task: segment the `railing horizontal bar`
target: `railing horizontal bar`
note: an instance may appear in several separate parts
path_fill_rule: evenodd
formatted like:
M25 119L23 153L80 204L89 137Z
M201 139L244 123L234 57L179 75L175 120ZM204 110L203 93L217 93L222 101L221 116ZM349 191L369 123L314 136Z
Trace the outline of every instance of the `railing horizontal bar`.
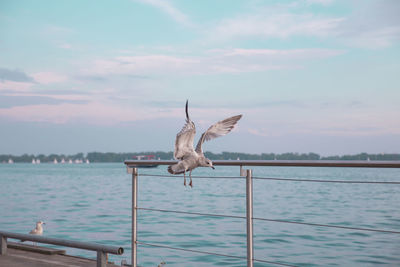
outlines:
M286 181L290 181L307 182L311 182L330 183L340 183L359 184L400 184L400 182L388 181L361 181L341 180L335 180L315 179L310 179L290 178L284 178L264 177L253 177L253 179L264 180L269 180Z
M137 241L137 244L154 247L165 248L170 249L183 251L197 253L203 254L210 255L225 257L231 258L242 259L244 260L247 259L246 257L230 255L226 254L203 251L198 250L188 249L173 247L165 245L154 244L140 241ZM296 266L282 263L264 260L253 259L255 260L253 261L257 261L271 264L276 265L294 267L298 267Z
M155 211L161 212L165 212L181 214L195 215L202 216L218 217L233 218L245 219L247 218L243 216L227 215L213 214L194 212L189 212L183 211L169 210L161 209L145 208L139 207L136 209L140 210Z
M380 168L400 168L400 161L368 161L324 160L214 160L212 165L233 166L271 166L294 167L345 167ZM175 160L126 160L124 163L129 167L134 167L146 165L171 165L179 162Z
M193 176L192 174L192 178L199 178L212 179L216 178L217 179L245 179L245 177L235 176ZM184 176L182 175L178 176L174 175L168 175L150 174L140 174L139 176L155 177L172 178L181 178Z
M283 223L287 223L312 226L322 227L326 227L343 229L352 230L363 231L378 232L383 233L400 234L400 232L398 231L386 230L367 228L350 227L334 225L322 224L311 223L301 222L282 220L253 217L254 220L259 220L273 222Z
M398 231L387 230L367 228L350 227L344 226L321 224L301 222L283 220L275 219L261 218L253 217L253 220L257 220L273 222L295 224L311 226L326 227L344 229L350 230L365 231L385 233L398 234L400 234L400 232ZM226 215L216 214L202 213L196 212L178 211L174 210L158 209L138 207L137 209L139 210L156 211L161 212L165 212L181 214L195 215L200 216L221 217L241 219L246 219L246 217L244 216Z
M14 233L2 231L0 231L0 235L9 238L16 239L24 241L29 241L56 245L75 248L96 251L100 251L113 254L119 255L123 254L124 250L122 247L118 247L102 245L100 244L77 241L61 239L42 236L27 234Z
M337 183L360 184L400 184L400 182L390 181L360 181L340 180L336 180L314 179L308 179L292 178L288 178L266 177L252 177L253 179L264 180L288 181L305 182L309 182L332 183ZM245 179L245 177L233 176L192 176L192 178L217 179ZM140 176L152 177L173 178L181 178L181 176L166 175L152 174L140 174Z

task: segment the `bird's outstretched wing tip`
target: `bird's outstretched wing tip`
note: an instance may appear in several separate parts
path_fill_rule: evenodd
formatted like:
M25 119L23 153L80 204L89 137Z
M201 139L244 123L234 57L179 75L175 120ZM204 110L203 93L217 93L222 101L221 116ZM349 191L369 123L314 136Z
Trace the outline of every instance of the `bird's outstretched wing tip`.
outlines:
M188 100L186 101L185 110L186 116L186 120L189 121L188 106Z

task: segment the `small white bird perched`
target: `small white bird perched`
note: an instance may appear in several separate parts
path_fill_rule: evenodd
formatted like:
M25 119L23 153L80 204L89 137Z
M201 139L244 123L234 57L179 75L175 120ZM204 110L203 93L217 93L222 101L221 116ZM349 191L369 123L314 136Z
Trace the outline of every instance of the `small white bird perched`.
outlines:
M42 225L46 224L42 221L38 221L36 224L36 228L30 231L29 234L38 235L42 235L43 233L43 229ZM36 242L33 242L33 245L36 245Z
M184 174L184 184L186 187L186 172L189 171L190 180L189 184L192 188L192 179L191 174L192 170L198 167L210 167L214 169L212 162L204 156L202 149L202 144L206 141L225 135L231 131L237 122L243 115L239 115L228 118L218 122L208 128L201 136L194 150L193 143L196 132L195 125L190 119L188 113L188 102L187 100L185 109L186 113L186 123L182 129L177 135L175 145L174 158L180 160L177 164L171 165L168 168L168 172L172 174Z
M43 221L38 221L36 224L36 228L30 231L29 234L40 235L44 234L43 233L43 229L42 225L45 224Z

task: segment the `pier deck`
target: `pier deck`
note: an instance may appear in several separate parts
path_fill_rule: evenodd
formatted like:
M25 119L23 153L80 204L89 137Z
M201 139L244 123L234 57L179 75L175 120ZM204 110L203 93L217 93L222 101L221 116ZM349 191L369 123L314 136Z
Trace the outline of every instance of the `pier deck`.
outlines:
M96 266L96 260L89 259L75 256L65 255L65 251L61 250L51 249L45 247L35 246L24 244L15 243L9 242L12 244L8 244L7 253L6 255L0 255L0 266L15 267L27 267L25 266L34 267L77 267ZM111 267L121 266L108 263L106 266Z

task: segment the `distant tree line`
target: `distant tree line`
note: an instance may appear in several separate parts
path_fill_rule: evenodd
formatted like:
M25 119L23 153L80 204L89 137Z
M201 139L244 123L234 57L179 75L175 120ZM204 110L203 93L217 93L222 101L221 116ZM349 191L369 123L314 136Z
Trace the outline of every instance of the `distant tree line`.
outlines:
M318 154L314 153L286 153L280 154L270 153L254 154L231 152L214 153L210 152L205 152L206 157L212 160L235 160L239 159L244 160L389 160L400 160L400 154L374 154L362 153L354 155L330 156L322 157ZM39 159L41 163L52 162L56 159L59 163L63 158L66 162L69 160L75 161L76 160L84 160L88 159L91 162L122 162L125 160L134 159L135 156L144 155L154 155L156 159L168 160L173 159L173 152L166 152L158 151L156 152L122 153L116 153L110 152L106 153L102 152L91 152L86 155L79 153L71 155L57 154L44 155L42 154L37 155L29 154L25 154L20 156L8 155L0 155L0 162L5 163L10 159L17 163L27 163L32 162L32 159Z
M40 162L53 162L55 158L59 163L63 158L66 161L70 159L74 161L77 160L86 158L83 153L78 153L73 155L55 154L46 155L42 154L37 155L29 154L24 154L20 156L8 155L0 155L0 162L5 163L3 162L8 162L9 159L11 159L16 163L23 163L32 162L33 159L38 160L40 160Z
M234 160L238 159L245 160L318 160L322 158L319 155L315 153L302 154L296 153L289 153L277 154L273 153L251 154L245 153L227 152L223 152L219 154L215 154L211 152L205 152L205 156L210 159L215 160Z
M106 153L98 152L91 152L87 154L87 158L88 158L90 162L122 162L125 160L134 159L135 156L146 155L154 155L156 160L157 159L172 159L173 157L173 152L166 152L159 151L155 152L151 152L129 153L116 153L110 152Z

